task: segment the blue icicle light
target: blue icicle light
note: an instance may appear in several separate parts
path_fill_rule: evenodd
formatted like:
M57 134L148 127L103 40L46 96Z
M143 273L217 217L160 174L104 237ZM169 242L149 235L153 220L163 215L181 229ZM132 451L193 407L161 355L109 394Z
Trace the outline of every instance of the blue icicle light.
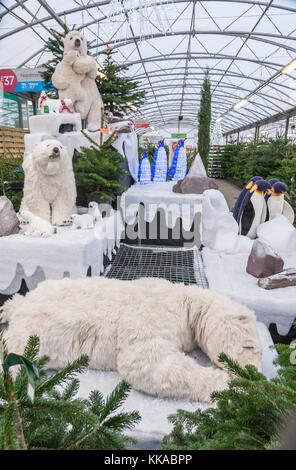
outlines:
M138 172L138 181L142 184L147 184L151 183L151 168L148 156L148 153L144 152L141 155Z
M165 182L167 178L168 174L168 167L167 156L166 151L164 145L164 140L160 140L157 145L156 151L155 151L152 169L152 174L153 182L156 183L161 182Z
M178 141L175 152L174 153L173 160L170 172L170 178L174 181L176 181L184 179L186 175L187 171L187 160L186 151L184 145L184 139L183 141L182 139Z

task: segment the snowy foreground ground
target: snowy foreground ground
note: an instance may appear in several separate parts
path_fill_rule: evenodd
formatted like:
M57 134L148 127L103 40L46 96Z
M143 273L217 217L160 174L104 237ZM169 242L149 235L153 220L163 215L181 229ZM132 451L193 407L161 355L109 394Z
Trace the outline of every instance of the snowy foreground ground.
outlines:
M189 411L193 411L197 409L205 409L210 406L208 403L192 402L185 400L161 399L153 397L143 393L132 390L127 400L124 404L125 411L138 410L142 418L140 422L133 428L129 434L138 440L137 449L147 449L151 450L159 448L163 437L171 431L172 426L167 419L168 416L175 413L179 409L184 409ZM98 389L107 397L111 392L120 381L118 374L115 372L104 372L92 370L88 370L78 376L81 384L78 394L80 398L86 398L92 390ZM258 329L263 349L263 373L269 378L276 376L276 369L273 363L276 355L270 335L265 325L258 322ZM193 357L202 365L209 365L209 360L199 349L190 354Z

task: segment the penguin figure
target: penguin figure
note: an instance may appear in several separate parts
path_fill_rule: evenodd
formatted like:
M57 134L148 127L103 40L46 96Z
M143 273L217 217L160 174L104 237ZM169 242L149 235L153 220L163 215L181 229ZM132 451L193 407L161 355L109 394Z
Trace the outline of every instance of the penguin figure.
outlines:
M256 238L257 227L259 226L266 217L266 202L264 197L267 190L271 189L271 185L266 181L260 178L246 193L244 198L240 207L237 221L239 225L239 232L241 235L245 235L252 239Z
M172 164L170 172L170 176L171 180L176 181L184 179L186 175L187 171L187 160L186 151L184 145L185 140L184 139L180 139L177 144L176 149L174 153Z
M154 157L152 168L152 175L153 181L154 183L165 182L167 178L168 174L168 167L167 156L166 151L164 145L164 140L160 140L157 145Z
M265 219L263 219L264 214L262 214L262 223L269 220L269 211L267 203L272 193L272 189L268 189L266 193L265 194L266 210ZM279 181L278 178L272 178L268 180L268 182L273 188L273 184L278 182Z
M266 220L272 220L276 215L280 214L284 215L293 225L294 219L294 211L290 204L285 200L285 196L289 198L287 192L287 188L286 184L277 180L272 186L271 191L269 191L269 196L267 200L267 215Z
M138 181L142 184L147 184L151 183L151 168L148 156L148 153L144 152L141 155L139 164L138 175Z
M262 177L258 176L253 176L244 187L238 197L235 204L233 211L233 216L237 222L240 207L243 200L245 196L248 191L258 180L263 179Z

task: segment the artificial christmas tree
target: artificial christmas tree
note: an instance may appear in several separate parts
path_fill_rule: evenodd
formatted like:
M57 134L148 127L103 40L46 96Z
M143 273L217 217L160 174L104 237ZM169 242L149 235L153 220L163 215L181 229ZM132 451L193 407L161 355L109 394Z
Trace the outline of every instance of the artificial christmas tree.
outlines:
M105 200L105 202L115 200L116 196L126 189L119 181L124 177L126 173L122 166L126 160L112 147L112 143L116 136L111 136L102 146L98 146L85 132L84 134L92 144L89 148L83 147L78 154L78 160L73 164L76 182L79 187L84 189L85 193L98 196L100 201Z
M96 81L102 97L104 104L105 113L111 112L114 116L123 116L129 113L131 109L139 107L144 103L146 92L138 90L139 83L124 75L129 70L129 65L117 64L114 59L114 52L112 48L108 48L103 54L105 56L101 71Z

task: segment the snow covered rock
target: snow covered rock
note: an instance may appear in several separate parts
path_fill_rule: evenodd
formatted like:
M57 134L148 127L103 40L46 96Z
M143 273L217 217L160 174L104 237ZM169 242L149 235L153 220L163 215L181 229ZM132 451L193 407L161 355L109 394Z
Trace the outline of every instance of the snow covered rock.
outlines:
M226 200L221 192L213 189L204 191L204 199L202 205L202 241L203 245L214 250L220 251L233 252L236 246L238 238L238 225L229 210Z
M292 268L265 278L263 279L259 279L258 282L259 287L261 287L268 290L278 288L282 288L287 287L296 286L296 268Z
M9 199L5 196L1 196L0 199L0 237L18 233L19 231L19 221L17 216L14 210L13 205Z
M249 257L246 270L250 274L258 278L263 278L279 273L283 270L284 262L282 258L266 243L257 239L254 241L252 249Z
M190 194L203 194L205 190L212 189L218 189L218 186L214 180L210 178L204 177L190 177L186 176L183 180L179 180L173 187L173 191L177 193Z
M174 187L173 186L173 191L177 193L190 194L203 194L204 191L210 189L218 189L218 185L216 183L213 179L207 177L206 171L200 156L197 154L192 164L188 173L184 179L178 181Z
M288 220L284 215L280 214L273 219L260 225L257 229L257 237L271 246L279 255L283 257L287 256L296 252L296 229Z

